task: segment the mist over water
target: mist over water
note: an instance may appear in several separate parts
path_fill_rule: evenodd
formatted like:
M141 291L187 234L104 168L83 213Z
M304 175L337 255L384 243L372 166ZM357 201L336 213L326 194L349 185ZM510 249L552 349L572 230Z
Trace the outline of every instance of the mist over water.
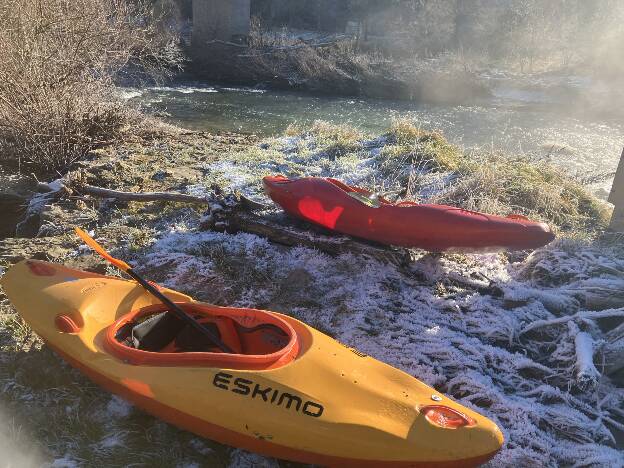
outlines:
M546 157L574 173L582 174L615 172L624 141L624 125L621 119L571 111L565 102L537 88L531 89L510 86L504 83L493 88L493 96L468 105L439 105L402 101L314 96L291 92L263 91L245 88L221 88L217 86L203 86L211 92L200 92L199 85L150 89L146 90L131 99L153 112L163 115L173 123L193 130L242 132L268 136L281 134L289 124L296 123L307 125L318 119L338 124L349 124L375 135L383 133L394 118L406 116L413 119L426 129L439 130L452 142L466 148L478 147L502 151L512 154L528 154L535 157ZM591 186L600 198L606 198L612 178Z

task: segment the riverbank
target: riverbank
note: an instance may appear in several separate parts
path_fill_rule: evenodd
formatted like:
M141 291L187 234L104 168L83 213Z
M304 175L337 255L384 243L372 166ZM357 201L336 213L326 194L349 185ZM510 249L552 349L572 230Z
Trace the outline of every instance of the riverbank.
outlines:
M356 39L343 36L330 37L320 36L311 40L304 41L299 38L253 29L246 44L218 41L211 41L199 50L189 48L187 52L192 59L187 69L195 79L213 81L238 86L250 86L282 91L301 91L319 95L394 99L433 103L452 103L461 104L473 102L492 95L487 82L471 71L461 67L458 63L448 63L444 60L397 60L377 52L362 51Z
M561 108L565 104L544 99L543 93L533 93L520 86L509 86L506 80L493 87L494 97L472 105L437 105L394 100L362 99L314 96L302 93L269 91L264 89L226 86L187 81L146 88L125 88L122 93L135 106L148 113L152 113L175 125L202 131L228 131L257 134L263 138L282 134L290 124L296 123L304 127L313 125L315 120L323 120L337 125L348 124L366 133L377 134L384 132L395 119L408 117L424 128L439 130L452 142L467 151L486 149L504 154L523 154L535 159L543 159L574 173L581 179L591 180L590 191L606 200L621 151L624 127L619 119L596 119Z
M492 418L502 427L507 443L491 466L591 463L614 466L624 462L614 443L624 423L624 393L598 364L600 375L589 382L578 380L574 325L594 339L597 363L602 362L607 329L621 316L624 258L621 249L600 234L609 211L561 171L527 162L497 163L494 155L464 153L438 135L398 121L385 134L370 136L348 127L318 123L309 127L291 127L286 135L272 138L169 130L103 147L73 165L66 179L126 192L173 191L205 197L237 191L254 200L271 206L261 191L260 178L266 174L333 176L386 193L423 201L447 200L467 208L485 208L506 215L511 209L551 222L561 238L541 250L509 254L437 255L415 250L408 265L396 265L382 259L346 253L333 256L305 247L287 247L244 232L233 234L206 230L205 207L159 201L144 203L95 198L80 193L80 183L44 204L34 238L0 240L0 263L3 268L23 257L36 257L109 274L114 272L81 246L71 230L75 224L93 231L98 239L118 257L125 258L150 279L216 304L264 308L287 313L370 355L402 369ZM101 390L63 363L31 333L2 295L0 308L2 411L15 423L0 433L7 446L21 448L36 464L55 461L65 466L92 465L102 461L122 465L136 462L174 466L238 466L245 462L274 467L277 463L192 436L154 419ZM590 319L592 311L613 312L610 319ZM485 166L501 179L483 178ZM526 331L538 321L544 328Z

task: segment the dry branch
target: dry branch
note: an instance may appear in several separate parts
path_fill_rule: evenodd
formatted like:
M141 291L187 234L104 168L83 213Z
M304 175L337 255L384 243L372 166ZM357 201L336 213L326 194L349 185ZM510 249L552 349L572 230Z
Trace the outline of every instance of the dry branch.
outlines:
M290 246L302 246L316 249L333 256L345 253L368 256L386 262L402 265L409 263L411 258L408 250L372 244L343 236L337 236L328 231L327 233L318 233L308 230L308 226L302 229L293 227L293 220L281 215L258 216L250 211L268 207L240 195L215 195L211 197L201 197L171 192L148 192L138 193L107 189L85 184L64 181L56 184L39 184L39 191L48 192L42 196L49 197L61 189L66 190L70 189L77 192L97 197L139 202L166 201L207 205L211 214L203 219L202 228L231 233L246 232L264 237L275 243Z
M107 189L90 185L75 186L75 190L81 193L103 198L109 198L127 201L149 202L152 201L165 201L207 205L209 202L207 198L194 196L175 192L146 192L138 193Z
M580 331L577 325L573 322L568 322L568 326L571 332L575 337L576 371L576 380L581 388L587 388L596 386L600 377L600 373L595 366L593 361L594 349L594 343L593 339L589 333Z
M258 52L243 54L239 54L238 57L254 57L266 55L270 55L282 52L302 49L309 48L321 48L336 45L336 41L329 42L312 44L305 43L296 45L270 48L272 49L266 51Z
M568 321L585 320L593 320L614 317L624 317L624 308L619 308L617 309L609 309L601 311L582 311L572 315L560 317L553 319L536 321L530 324L521 330L519 334L524 334L528 332L542 327L566 324Z
M204 44L207 45L216 44L233 47L242 48L249 48L249 46L245 44L241 44L228 41L218 40L211 40L209 41L205 41Z

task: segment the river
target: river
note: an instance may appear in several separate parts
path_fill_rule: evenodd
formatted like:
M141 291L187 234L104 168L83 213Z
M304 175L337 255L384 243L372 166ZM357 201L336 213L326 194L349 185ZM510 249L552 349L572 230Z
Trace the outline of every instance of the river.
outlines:
M603 174L615 171L624 142L624 121L616 118L598 118L580 109L570 113L568 104L544 91L515 88L501 83L493 87L493 97L468 105L440 105L402 101L337 97L322 97L293 92L269 91L251 88L237 88L214 86L203 84L183 84L169 87L155 87L139 90L126 88L122 91L128 99L147 110L166 117L171 122L194 130L244 132L267 136L279 134L291 123L308 124L318 119L336 123L347 123L372 134L379 134L387 128L394 117L409 117L419 123L423 128L439 130L454 143L467 148L478 147L499 150L513 154L527 154L537 157L550 157L552 161L577 174ZM606 198L613 178L608 178L590 187L599 197Z

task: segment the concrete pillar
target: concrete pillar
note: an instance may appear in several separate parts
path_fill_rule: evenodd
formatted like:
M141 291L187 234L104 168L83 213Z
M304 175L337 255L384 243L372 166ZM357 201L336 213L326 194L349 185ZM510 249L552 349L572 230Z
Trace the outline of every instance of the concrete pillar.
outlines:
M251 0L193 0L193 21L192 46L196 53L200 51L209 41L216 40L227 41L225 42L235 41L249 34L250 26L250 6Z
M608 201L614 205L614 209L609 228L610 230L618 232L624 232L624 150L621 156L608 200Z

